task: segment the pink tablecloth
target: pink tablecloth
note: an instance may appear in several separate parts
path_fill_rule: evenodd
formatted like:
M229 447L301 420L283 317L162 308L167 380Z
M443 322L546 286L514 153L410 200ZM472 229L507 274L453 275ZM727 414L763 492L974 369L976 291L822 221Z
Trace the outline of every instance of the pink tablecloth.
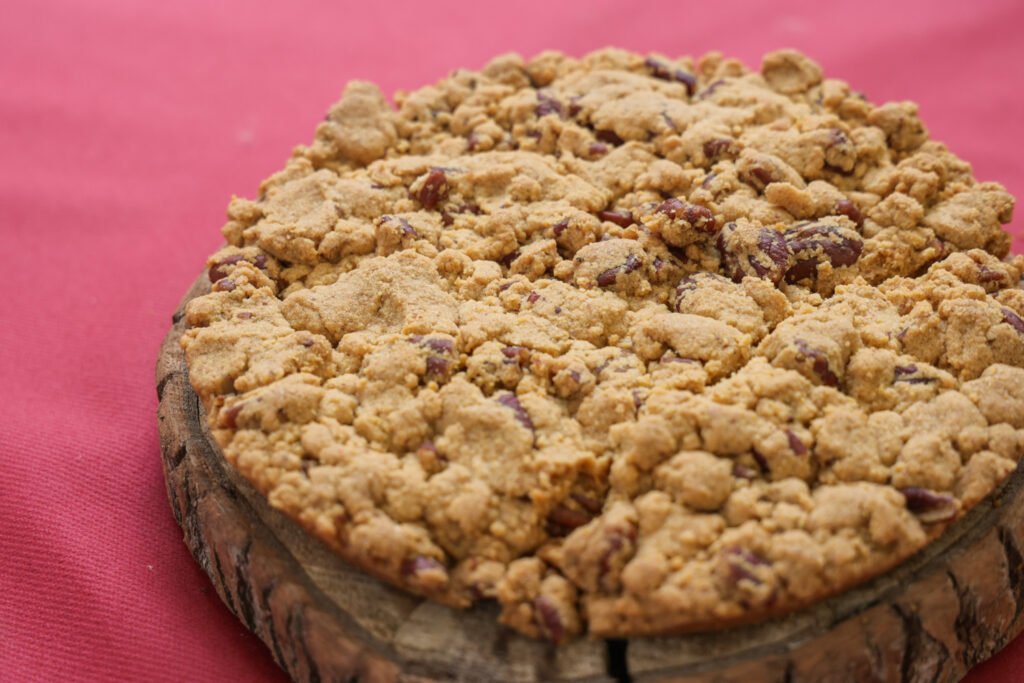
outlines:
M0 308L0 680L281 680L283 676L263 647L223 606L188 553L169 509L162 478L155 418L154 359L174 307L216 245L230 194L253 196L260 180L282 165L293 144L308 141L318 120L351 78L371 78L388 93L434 81L456 67L480 67L492 54L513 50L528 55L553 47L575 55L610 44L642 51L697 55L716 48L756 66L763 52L790 45L815 56L828 75L848 79L873 100L916 99L933 135L972 162L979 178L1001 180L1016 196L1024 196L1024 37L1024 5L1018 2L861 1L854 3L703 3L545 0L522 3L322 3L300 0L261 10L240 0L152 2L133 0L7 2L0 24L0 243L7 289ZM973 675L972 682L1024 679L1024 641L1018 641Z

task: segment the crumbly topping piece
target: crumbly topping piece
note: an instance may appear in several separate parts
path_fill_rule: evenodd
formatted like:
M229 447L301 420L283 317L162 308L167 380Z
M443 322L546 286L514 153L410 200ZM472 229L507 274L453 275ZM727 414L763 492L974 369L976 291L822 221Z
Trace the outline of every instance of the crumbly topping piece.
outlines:
M512 54L387 102L371 83L352 82L315 133L261 189L258 200L232 199L223 232L227 245L208 259L212 292L189 303L184 348L192 382L228 460L279 508L349 561L399 586L454 606L497 599L504 623L528 635L560 642L578 635L627 636L720 627L793 610L877 575L916 552L1008 476L1024 451L1024 257L1007 257L1013 199L997 183L978 183L966 163L929 138L912 102L875 105L795 51L770 53L757 73L715 53L694 61L608 49L575 59L548 51L527 62Z

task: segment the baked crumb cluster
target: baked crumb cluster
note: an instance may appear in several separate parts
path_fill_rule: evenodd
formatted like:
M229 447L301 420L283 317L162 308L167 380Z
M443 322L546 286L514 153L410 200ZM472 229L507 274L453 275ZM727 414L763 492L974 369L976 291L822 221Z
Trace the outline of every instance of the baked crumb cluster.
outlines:
M347 560L393 584L453 606L497 599L504 623L530 636L561 642L584 632L602 637L687 631L745 622L796 609L885 571L921 548L1013 471L1024 447L1024 257L1007 258L1013 200L999 184L976 182L969 165L929 138L911 102L874 105L797 52L766 55L758 74L715 53L694 61L603 50L577 60L555 53L499 57L478 73L463 71L388 104L374 85L352 82L307 146L261 186L259 200L232 199L223 233L228 244L208 260L212 292L189 303L183 346L193 384L227 459L280 509Z

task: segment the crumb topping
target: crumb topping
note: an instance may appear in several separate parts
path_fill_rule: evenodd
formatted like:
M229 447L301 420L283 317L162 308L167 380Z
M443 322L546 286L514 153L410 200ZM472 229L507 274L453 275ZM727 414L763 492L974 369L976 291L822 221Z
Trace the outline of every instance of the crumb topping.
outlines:
M680 632L746 622L793 610L862 582L909 558L1013 471L1024 448L1024 256L1008 257L1013 198L997 183L975 181L970 167L928 136L912 102L873 104L796 51L769 53L757 73L716 53L695 61L605 49L578 60L548 51L527 62L512 54L387 102L370 83L351 82L314 137L261 186L258 200L232 199L222 248L207 261L213 291L190 302L183 344L191 380L227 459L278 508L349 561L398 586L456 607L497 599L503 622L529 636L561 642L583 633L604 637Z

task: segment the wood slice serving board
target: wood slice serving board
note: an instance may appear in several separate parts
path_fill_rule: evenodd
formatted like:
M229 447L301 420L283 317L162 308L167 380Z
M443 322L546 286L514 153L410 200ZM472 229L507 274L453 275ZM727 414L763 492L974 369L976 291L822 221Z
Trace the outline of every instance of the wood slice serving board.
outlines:
M582 638L560 647L528 639L498 624L496 605L480 605L468 611L455 610L402 592L346 564L269 504L226 461L207 429L205 414L190 386L178 340L184 329L185 302L210 290L203 276L184 297L160 352L156 372L163 463L170 504L192 554L209 576L222 601L268 646L279 665L296 681L612 681L741 682L954 681L1009 642L1024 626L1024 468L1016 470L999 489L959 520L944 535L906 563L863 586L786 617L751 626L697 635L605 641Z

